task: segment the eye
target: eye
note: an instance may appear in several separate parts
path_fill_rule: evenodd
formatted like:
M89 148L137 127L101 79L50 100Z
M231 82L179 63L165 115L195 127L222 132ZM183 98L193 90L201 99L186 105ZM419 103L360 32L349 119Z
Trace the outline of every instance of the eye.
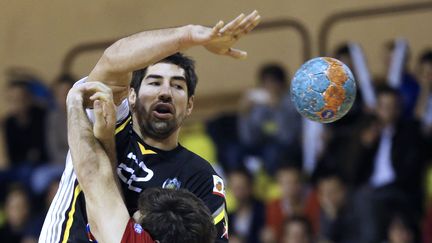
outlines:
M173 86L175 87L175 88L179 90L183 90L184 89L183 86L177 84Z
M147 83L152 86L159 86L160 84L161 83L157 81L154 81Z

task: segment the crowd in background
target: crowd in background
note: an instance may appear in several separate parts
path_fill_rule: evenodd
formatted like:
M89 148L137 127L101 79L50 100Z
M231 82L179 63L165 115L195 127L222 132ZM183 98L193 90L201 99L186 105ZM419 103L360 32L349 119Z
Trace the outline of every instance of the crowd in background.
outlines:
M222 114L206 122L205 134L211 138L216 154L217 166L224 175L227 186L227 200L229 215L230 241L234 243L303 243L320 242L397 243L432 242L432 184L426 178L431 177L432 143L432 50L426 50L417 58L410 58L408 50L404 56L398 85L392 85L388 76L373 79L370 89L359 89L355 103L349 113L339 121L313 128L301 117L292 104L289 93L289 73L279 64L265 64L257 73L257 87L245 92L239 103L237 114ZM76 79L68 75L62 75L48 88L39 80L25 76L17 76L11 79L7 87L8 115L2 123L7 155L10 162L0 170L0 241L6 242L36 243L46 213L58 187L68 149L66 133L65 97ZM347 44L337 49L334 56L348 65L357 76L359 71L352 54L352 48ZM384 63L390 67L395 57L396 45L392 41L386 48L387 54ZM411 61L415 67L412 71L408 67ZM313 130L312 137L305 134ZM375 102L368 103L371 96Z

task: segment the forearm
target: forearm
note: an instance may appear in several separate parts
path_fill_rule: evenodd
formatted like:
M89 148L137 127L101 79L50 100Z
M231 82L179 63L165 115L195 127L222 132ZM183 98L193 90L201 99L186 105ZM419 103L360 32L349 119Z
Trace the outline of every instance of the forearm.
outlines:
M108 48L106 50L89 76L89 80L106 81L111 82L110 85L120 85L124 84L119 81L111 78L116 77L125 78L125 76L136 70L143 68L165 57L187 48L193 45L189 37L189 26L147 31L142 32L120 39ZM130 81L122 79L123 82Z
M93 135L91 125L84 111L81 103L77 103L72 105L68 105L68 141L73 162L73 166L79 182L82 186L84 190L90 182L88 182L98 170L99 165L95 153L95 151L97 144Z

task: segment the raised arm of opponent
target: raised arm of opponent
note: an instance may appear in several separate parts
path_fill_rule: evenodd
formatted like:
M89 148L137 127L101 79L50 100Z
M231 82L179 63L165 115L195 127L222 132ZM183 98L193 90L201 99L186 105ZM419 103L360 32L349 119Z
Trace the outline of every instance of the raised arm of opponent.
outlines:
M130 218L119 189L113 169L115 161L111 161L103 146L114 146L115 112L115 107L113 101L112 93L109 87L97 82L87 82L73 87L70 91L67 98L68 128L68 140L74 168L77 178L86 198L86 207L89 223L91 226L92 232L100 242L120 242L122 238L123 232ZM84 99L90 99L93 103L95 118L95 123L91 124L84 110ZM99 141L103 142L102 146Z
M248 15L241 14L236 18L227 24L220 20L213 28L197 25L189 25L180 27L165 29L146 31L129 36L119 40L105 50L105 52L89 75L89 81L99 80L110 86L113 91L116 103L117 104L126 97L132 72L145 67L175 53L189 48L195 46L203 46L210 52L220 55L225 55L240 59L245 58L248 54L244 51L232 48L235 43L243 36L248 33L257 26L261 18L257 11L254 11Z

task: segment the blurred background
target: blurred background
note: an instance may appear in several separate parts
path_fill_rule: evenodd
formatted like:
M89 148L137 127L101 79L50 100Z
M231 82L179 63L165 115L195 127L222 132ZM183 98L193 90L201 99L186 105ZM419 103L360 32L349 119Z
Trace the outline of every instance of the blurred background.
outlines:
M263 18L261 25L251 34L240 41L237 47L249 51L248 60L240 61L213 55L198 47L185 52L196 60L199 79L193 115L182 128L181 141L183 145L210 161L226 180L228 209L230 213L230 242L300 243L307 242L432 242L432 78L432 1L372 0L355 1L335 0L284 1L280 0L160 1L51 1L0 1L0 126L0 242L36 242L47 210L58 186L67 152L65 98L72 84L89 73L106 47L117 39L143 30L194 24L212 25L219 20L230 20L242 12L247 13L257 8ZM339 121L324 125L302 119L289 100L289 83L296 70L308 59L317 56L333 56L346 63L355 74L358 86L357 99L351 111Z

